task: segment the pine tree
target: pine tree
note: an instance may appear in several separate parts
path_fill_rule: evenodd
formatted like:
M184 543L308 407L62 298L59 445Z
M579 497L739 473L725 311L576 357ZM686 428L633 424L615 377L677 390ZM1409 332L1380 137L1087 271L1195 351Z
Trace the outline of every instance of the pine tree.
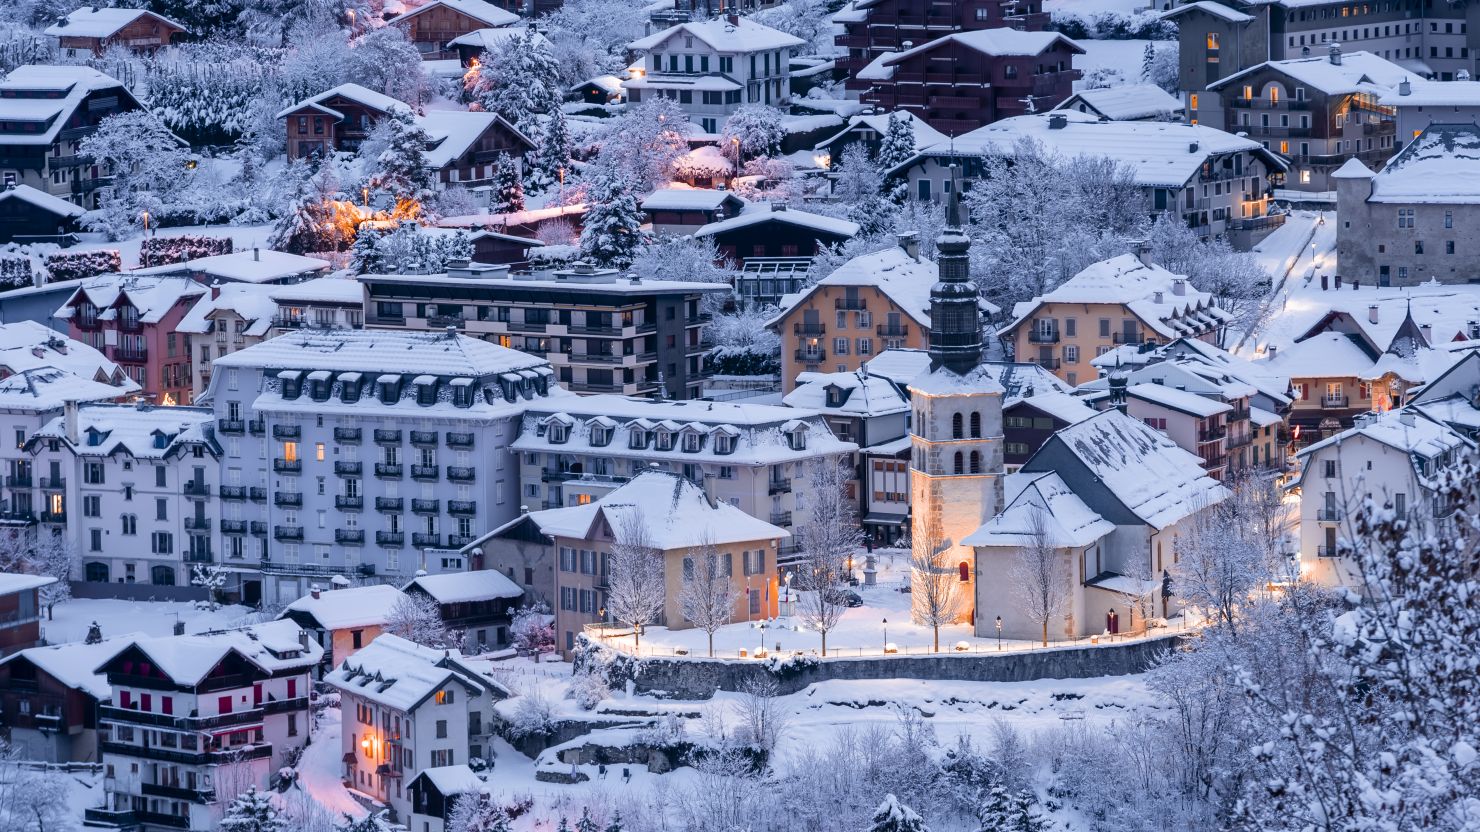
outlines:
M848 219L860 226L859 237L872 237L891 231L895 225L895 215L898 208L892 201L880 196L870 196L854 204L848 212Z
M641 230L642 219L638 201L624 180L614 174L604 174L592 185L588 198L589 205L580 241L580 255L603 265L624 268L632 263L633 257L643 238Z
M563 814L560 818L556 832L571 832L567 819Z
M369 814L363 818L357 819L348 814L344 814L344 822L335 826L335 832L388 832L389 826L385 818L385 811Z
M582 816L577 822L575 828L575 832L600 832L599 825L591 818L589 808L582 809Z
M564 113L557 106L549 113L539 137L538 146L530 158L529 183L531 192L540 193L558 186L565 171L569 169L572 150L572 140Z
M898 113L890 114L887 130L881 142L879 153L876 162L877 168L884 179L881 186L881 193L896 204L903 203L908 194L907 182L901 177L891 177L889 172L908 161L916 153L915 137L909 116Z
M326 164L310 179L300 180L291 207L277 222L268 243L269 248L292 253L329 252L341 250L348 242L348 228L338 215L337 199L339 186L331 166Z
M605 832L623 832L622 819L619 811L615 812L614 813L613 817L607 826Z
M396 215L414 217L420 214L420 205L428 202L435 184L433 171L426 164L424 153L431 140L425 130L415 123L409 111L399 110L384 119L376 129L381 132L377 146L383 145L384 149L373 163L370 181L374 189L390 193L396 203Z
M1035 797L1031 792L1025 789L1020 789L1012 797L1009 826L1004 827L1012 832L1046 832L1051 824L1038 810Z
M248 787L247 791L236 797L227 808L223 817L217 827L220 832L286 832L288 825L272 804L268 795L259 792L254 784Z
M1156 50L1154 44L1148 41L1143 51L1143 55L1141 69L1141 80L1149 82L1152 76L1154 67L1156 62Z
M497 113L517 127L524 128L537 116L558 109L560 97L558 92L560 67L543 37L534 32L526 32L515 37L497 54L484 52L477 69L468 80L467 92L479 109Z
M1013 797L1002 783L998 782L991 787L983 804L976 810L981 832L1010 832L1012 827Z
M523 210L525 203L523 185L520 178L518 166L512 154L502 154L498 158L493 175L493 207L499 213L509 213Z
M884 802L875 811L868 832L929 832L923 820L917 813L902 803L892 793L886 795Z

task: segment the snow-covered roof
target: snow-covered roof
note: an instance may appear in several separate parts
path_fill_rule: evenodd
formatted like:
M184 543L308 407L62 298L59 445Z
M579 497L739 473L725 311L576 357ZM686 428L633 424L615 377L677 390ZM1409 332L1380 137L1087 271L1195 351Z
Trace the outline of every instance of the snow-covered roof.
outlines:
M95 91L116 89L131 101L132 97L118 80L87 66L75 65L24 65L12 70L0 84L0 122L40 123L42 127L34 132L7 132L2 139L5 145L51 145L86 96ZM47 97L34 97L38 93Z
M913 165L921 156L948 158L971 156L1012 156L1025 138L1035 140L1048 152L1067 157L1107 157L1125 168L1135 183L1142 187L1181 187L1198 174L1204 163L1217 156L1240 152L1254 153L1273 170L1284 170L1288 165L1257 142L1204 125L1154 121L1106 121L1090 114L1070 110L1018 116L1001 120L943 142L934 143L901 166ZM1057 118L1065 120L1062 127L1051 127Z
M1375 357L1350 335L1338 332L1323 332L1280 350L1267 363L1277 371L1293 379L1332 377L1357 377L1367 372L1374 365Z
M428 167L439 169L453 162L471 150L482 135L495 124L500 124L517 138L523 141L529 150L535 147L532 140L497 113L448 110L431 110L415 119L417 124L423 128L433 141L433 145L422 153Z
M935 143L948 140L948 136L935 129L910 111L896 111L892 113L871 113L854 115L849 118L846 126L840 131L817 143L816 148L829 145L841 138L861 128L867 128L882 137L888 134L890 118L902 118L911 128L914 138L914 147L917 151Z
M939 396L984 395L1005 395L1006 389L1000 382L1000 369L987 364L980 364L964 374L959 374L945 366L930 370L910 381L908 387L912 395Z
M1199 418L1207 418L1233 410L1230 405L1196 393L1159 384L1133 384L1127 390L1127 395Z
M18 184L0 191L0 201L13 199L27 203L46 212L69 218L80 217L85 210L71 202L55 196L28 185Z
M278 620L235 629L213 631L189 635L119 639L121 649L112 658L130 647L137 648L150 658L157 668L178 684L192 686L200 683L208 673L229 655L235 653L265 673L287 672L297 670L306 672L321 660L324 650L314 639L305 637L297 622ZM110 659L101 663L99 670L111 663Z
M956 44L988 56L1033 56L1038 55L1059 44L1067 45L1072 54L1083 54L1084 50L1071 39L1058 32L1030 32L1007 28L994 28L951 33L901 52L887 52L872 61L855 75L860 80L890 80L899 62L950 44Z
M459 651L427 648L393 634L383 633L368 645L358 651L325 676L324 681L342 691L403 712L409 712L434 693L451 685L459 685L466 691L496 689L491 681L472 671L463 661Z
M64 416L58 416L36 431L29 441L54 438L79 456L106 456L122 451L135 458L166 459L188 447L203 446L213 455L219 452L214 436L214 414L210 408L202 407L88 403L79 406L77 416L77 442L69 441Z
M711 502L699 485L674 473L663 471L645 471L592 503L534 512L528 516L545 535L587 540L598 532L597 520L604 519L616 543L626 543L633 529L641 529L645 543L661 550L687 549L707 544L719 545L790 538L788 531L752 516L726 502Z
M361 304L363 300L363 285L358 281L348 277L326 276L288 285L273 285L268 290L269 297L280 303L298 303Z
M1003 329L1004 333L1011 332L1030 318L1045 304L1111 304L1123 306L1163 338L1173 338L1204 333L1226 325L1232 316L1216 305L1211 294L1194 289L1187 279L1155 264L1147 265L1134 255L1126 254L1092 264L1050 292L1031 301L1018 304L1014 311L1015 319Z
M448 42L448 46L469 46L495 52L508 48L510 44L523 37L532 36L534 46L551 47L550 41L539 31L530 32L526 29L515 27L513 28L481 28L455 38Z
M276 114L276 118L283 118L296 111L305 107L314 106L336 117L343 116L322 103L334 97L342 97L383 113L402 112L411 112L410 106L390 96L375 91L356 83L344 83L283 108Z
M1247 23L1253 21L1254 17L1234 9L1214 0L1196 0L1196 2L1186 3L1164 13L1161 18L1170 20L1191 11L1201 11L1219 18L1227 22L1240 23Z
M1406 145L1376 174L1372 176L1372 186L1368 202L1389 203L1480 204L1480 126L1472 124L1432 124ZM1480 87L1480 83L1464 82L1469 86Z
M766 222L776 222L806 228L816 232L848 238L856 236L860 229L859 225L850 221L804 211L778 207L763 203L753 206L738 216L705 225L694 232L695 237L708 236L728 232Z
M195 298L207 292L208 288L188 276L175 274L161 275L108 274L85 280L54 315L59 318L70 319L78 305L85 301L91 302L99 311L97 316L100 321L117 319L119 307L131 305L138 311L139 320L145 324L157 324L182 300Z
M409 591L414 587L420 588L440 604L519 598L524 591L505 575L495 570L486 569L467 572L419 576L402 587L402 591Z
M644 211L665 210L697 210L706 211L717 210L731 200L743 206L743 201L732 192L710 189L666 187L654 191L645 198L640 206Z
M84 6L68 13L65 17L45 29L43 33L50 36L63 37L105 38L113 36L143 15L153 17L169 25L188 32L183 25L148 10L124 8L106 8L95 6Z
M930 368L930 356L927 350L902 348L885 350L866 362L864 366L871 376L884 377L901 386L906 385Z
M914 322L925 328L930 328L930 291L939 278L938 264L924 257L912 257L899 246L853 258L799 294L784 297L777 313L769 322L773 324L782 320L799 304L826 287L869 287L877 289Z
M1227 497L1226 489L1206 474L1199 457L1179 447L1167 436L1112 408L1059 431L1024 466L1024 471L1036 471L1049 445L1057 444L1079 459L1098 483L1104 486L1131 512L1148 525L1161 529Z
M61 409L68 401L83 402L110 401L140 390L139 384L124 376L117 385L94 380L52 367L40 367L19 372L0 379L0 409L12 412L41 412Z
M826 373L803 372L798 375L796 387L782 399L787 406L852 416L874 417L909 411L909 403L898 386L886 378L861 371ZM842 399L838 405L830 407L828 395L830 387L841 391Z
M1340 63L1332 62L1330 55L1318 55L1261 63L1209 84L1208 90L1216 90L1239 85L1249 76L1267 69L1280 73L1313 90L1329 95L1364 93L1380 97L1393 89L1403 80L1413 76L1413 71L1366 51L1354 51L1342 54Z
M116 363L108 359L97 349L83 342L69 338L38 322L23 320L0 325L0 371L16 374L30 370L53 368L85 379L120 387L113 395L122 395L137 388Z
M233 283L218 287L213 292L202 296L182 318L175 328L178 333L203 334L213 331L215 318L213 313L229 311L241 317L244 323L242 334L251 337L261 337L269 331L277 308L275 303L262 285L248 283Z
M1473 449L1476 444L1452 428L1433 419L1421 410L1405 408L1378 414L1369 414L1353 427L1301 449L1296 456L1307 457L1329 447L1337 447L1358 437L1369 439L1410 455L1431 459L1449 451L1464 448Z
M1030 479L1004 509L962 540L961 544L979 547L1002 547L1017 548L1035 545L1041 533L1046 544L1056 548L1076 548L1090 545L1114 530L1115 526L1088 507L1065 483L1056 472L1026 474L1021 472L1013 477Z
M1113 120L1133 120L1170 117L1180 113L1184 107L1178 99L1154 84L1130 84L1119 86L1084 90L1072 95L1056 108L1062 110L1071 109L1080 102L1094 112Z
M384 625L389 619L398 602L406 597L402 591L390 585L370 585L337 589L327 588L321 589L317 598L311 593L300 598L285 607L279 618L291 618L290 613L299 613L312 618L324 630L335 630Z
M443 797L484 790L485 780L465 764L458 765L421 768L416 779L426 778Z
M51 576L6 572L0 572L0 596L16 594L30 590L34 590L57 582L56 578Z
M1086 404L1083 399L1060 391L1052 391L1037 394L1022 400L1022 404L1032 407L1046 414L1071 424L1076 424L1095 415L1097 411Z
M521 20L519 16L484 0L430 0L430 1L393 19L393 23L400 22L437 7L452 9L485 24L490 27L502 27L517 23Z
M94 644L76 642L25 649L0 660L0 665L11 663L23 658L71 689L78 690L100 701L110 700L111 688L104 674L96 672L101 665L134 639L133 635L109 638Z
M736 23L730 23L724 16L709 20L682 23L632 42L627 47L632 50L646 51L661 47L671 38L681 35L691 36L718 52L744 54L803 46L805 41L789 34L755 22L747 17L740 17Z
M1382 105L1402 107L1480 107L1480 84L1472 81L1441 81L1410 77L1408 91L1404 92L1401 85L1384 94L1378 101Z
M193 259L179 263L139 270L135 274L151 274L185 272L200 273L212 278L234 282L267 283L328 270L332 264L322 259L267 249L253 249Z
M336 372L355 371L479 378L487 375L549 367L544 359L468 336L426 332L367 330L305 330L286 334L218 358L213 363L218 367L285 367L307 369L325 369Z

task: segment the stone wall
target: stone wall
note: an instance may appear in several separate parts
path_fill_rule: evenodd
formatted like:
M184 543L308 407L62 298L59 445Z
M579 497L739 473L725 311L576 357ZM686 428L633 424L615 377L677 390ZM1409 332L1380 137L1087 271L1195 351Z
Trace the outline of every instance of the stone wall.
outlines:
M781 695L797 692L815 683L831 680L932 679L995 682L1009 682L1125 675L1145 672L1160 653L1174 648L1182 635L1169 636L1102 646L1035 650L1018 652L865 658L805 659L786 662L723 660L700 658L644 658L631 661L633 690L638 693L686 700L709 699L717 691L737 691L749 681L770 678L777 681ZM609 648L593 644L592 653L615 653ZM628 667L629 662L610 662L609 667ZM626 680L614 679L613 684L622 684Z

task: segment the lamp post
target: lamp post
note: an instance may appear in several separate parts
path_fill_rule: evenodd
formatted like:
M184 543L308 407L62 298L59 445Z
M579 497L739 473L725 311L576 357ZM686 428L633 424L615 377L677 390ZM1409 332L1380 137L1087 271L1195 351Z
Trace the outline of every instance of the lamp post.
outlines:
M734 178L737 180L740 174L741 164L741 150L740 139L733 136L732 141L734 148L735 157Z
M1002 619L1000 615L998 615L995 620L995 624L997 636L999 653L1002 649Z
M888 622L887 618L883 618L882 620L884 640L884 652L887 656L888 650L887 628Z

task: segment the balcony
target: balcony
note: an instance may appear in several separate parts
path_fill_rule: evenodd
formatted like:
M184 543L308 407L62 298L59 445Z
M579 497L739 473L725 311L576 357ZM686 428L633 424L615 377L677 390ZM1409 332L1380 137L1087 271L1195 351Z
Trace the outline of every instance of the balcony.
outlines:
M515 322L511 321L506 323L507 329L511 332L536 333L545 333L548 325L548 322Z
M66 485L66 477L55 476L53 477L40 477L40 487L45 490L55 490L57 491L64 490Z
M792 512L786 511L772 511L769 516L769 520L771 524L779 526L786 526L791 524L792 520Z
M245 534L247 531L247 521L242 520L224 519L221 522L221 529L224 534Z
M99 705L99 718L103 721L170 728L191 731L261 723L264 714L261 709L255 708L204 717L191 715L170 715L144 711L110 705ZM249 683L244 679L241 686ZM125 746L133 749L137 746Z
M1119 345L1141 345L1145 340L1143 335L1139 333L1118 332L1112 334L1112 343Z
M365 534L364 530L358 529L335 529L335 542L339 544L356 545L363 545L365 538Z
M283 440L297 440L301 438L301 427L297 425L293 425L275 424L272 429L272 434L274 439Z
M238 501L247 499L247 488L243 486L220 485L218 491L220 499Z
M196 789L148 783L140 783L140 792L146 796L160 797L202 804L214 803L216 797L215 790ZM188 817L179 817L182 823L179 828L188 828ZM172 818L177 816L168 816Z
M375 473L376 477L398 479L403 477L404 467L398 463L377 463L375 466Z
M429 315L426 320L429 328L440 329L444 330L450 327L460 329L464 328L466 324L466 319L461 315Z
M878 337L908 337L910 328L906 325L894 325L882 324L877 326L876 330Z
M440 500L434 499L413 498L411 501L411 509L414 513L429 514L436 514L440 512Z
M768 494L772 496L785 493L790 493L793 488L792 480L770 480L768 487Z
M448 544L449 548L460 548L470 544L476 539L474 536L458 535L454 534L448 536Z
M442 546L442 535L434 533L412 533L412 545L417 547L428 548L438 548Z
M1319 545L1317 548L1317 556L1323 558L1337 557L1339 554L1339 547L1324 545Z
M864 298L849 298L845 297L835 299L835 309L849 311L867 311L867 300Z
M146 363L148 360L148 349L145 347L115 347L113 357L115 361L129 363Z
M414 430L410 432L410 440L411 444L416 445L435 446L438 442L438 434L434 431L422 431Z
M623 360L624 356L620 354L610 353L582 353L578 354L572 354L568 356L569 361L573 363L620 364Z
M1053 371L1059 370L1061 365L1061 360L1058 358L1043 358L1032 359L1029 363L1034 363L1046 370Z
M347 443L357 443L362 441L362 428L335 427L333 431L333 435L336 442Z
M399 497L375 497L375 510L385 512L400 512L404 511L405 498Z
M237 761L270 758L273 745L265 743L253 746L200 752L105 741L98 744L104 753L143 758L190 765L229 764ZM136 812L133 814L142 816L147 813ZM172 817L168 816L149 815L153 817ZM189 828L187 823L179 828Z
M447 476L450 481L459 482L472 482L475 478L475 469L471 467L459 466L448 466L447 471Z
M1221 425L1211 427L1202 429L1197 432L1198 442L1203 443L1215 442L1224 438L1227 432L1226 426Z
M1252 431L1248 431L1241 433L1229 435L1226 442L1227 448L1233 449L1251 445L1254 439L1254 435Z
M818 323L794 323L794 334L800 336L821 336L826 334L826 328L824 324Z
M1232 411L1225 415L1225 420L1230 423L1235 422L1244 421L1250 418L1250 411L1246 406Z
M278 525L274 525L274 539L281 541L302 541L304 538L304 530L302 526Z
M248 494L251 501L261 503L265 502L267 498L267 489L264 487L254 486L248 488Z
M338 510L352 510L357 511L363 509L364 500L362 496L336 495L335 500L335 505Z
M805 350L799 349L794 352L794 359L799 362L810 364L816 364L826 360L826 350L822 349Z
M402 431L397 429L375 429L373 433L374 442L385 444L399 444L402 440Z
M303 496L301 492L285 491L279 491L274 493L274 497L273 502L275 506L287 508L298 508L303 506Z
M67 516L65 510L61 511L43 511L40 517L40 521L44 523L65 524L67 521Z
M261 419L256 419L248 421L248 431L253 435L263 435L265 432L265 422Z
M84 808L84 826L97 827L128 829L137 828L139 820L135 812L129 809L94 808Z
M334 471L336 475L345 476L360 476L364 467L360 461L336 461L334 464Z
M185 517L183 527L188 531L198 531L207 532L212 529L212 519L204 517Z
M404 546L405 538L404 532L395 532L377 531L375 535L376 543L381 546L386 547L394 547L398 548Z
M254 520L250 522L250 533L255 536L261 537L265 537L267 533L267 523L263 521Z
M458 448L472 448L474 444L474 434L470 432L448 432L446 435L446 443L449 447Z
M418 480L437 480L440 476L440 468L436 465L427 465L415 464L411 466L411 478Z
M297 474L301 473L302 469L302 464L301 460L273 459L273 470L278 473Z
M1343 509L1325 507L1317 509L1317 520L1320 522L1338 522L1344 519L1345 513Z
M449 500L447 506L448 513L454 515L472 515L476 514L476 502L463 500Z
M196 497L207 497L211 494L209 486L205 481L191 479L186 481L183 486L184 495Z
M220 419L217 424L217 430L224 434L241 434L245 432L246 425L245 420L239 419Z
M1326 394L1321 397L1321 403L1323 408L1345 408L1349 406L1349 401L1348 396L1341 394Z
M24 488L31 488L33 485L33 478L31 474L26 473L24 474L10 475L5 477L5 485L9 488L13 489Z

